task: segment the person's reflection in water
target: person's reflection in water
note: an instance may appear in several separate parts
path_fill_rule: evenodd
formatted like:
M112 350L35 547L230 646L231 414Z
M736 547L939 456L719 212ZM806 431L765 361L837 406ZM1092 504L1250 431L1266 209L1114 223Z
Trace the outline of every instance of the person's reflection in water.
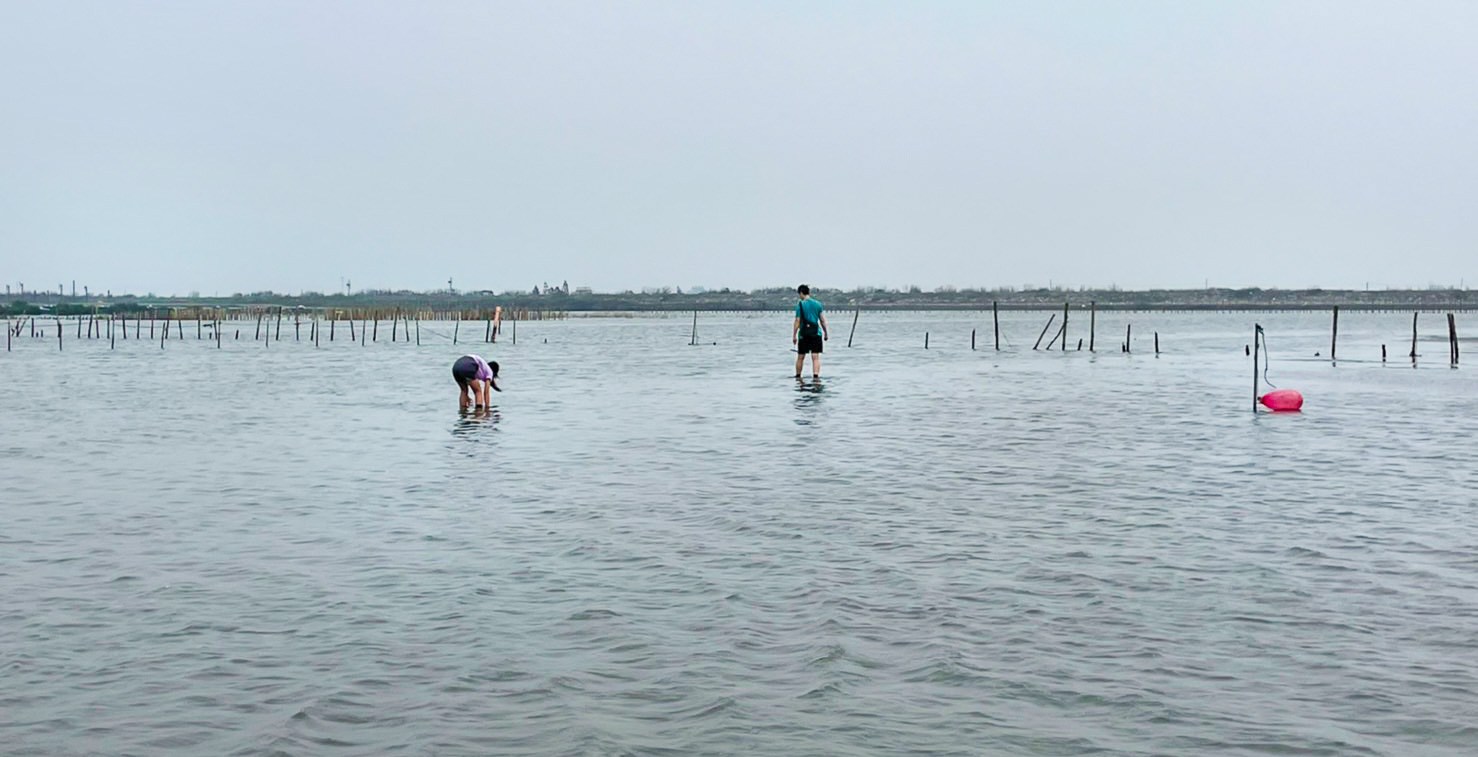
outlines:
M815 421L812 416L823 408L823 383L819 378L808 382L796 380L796 396L794 400L795 409L801 414L794 421L799 425L812 425Z
M501 415L496 406L473 408L460 408L459 417L451 430L453 436L471 438L484 432L495 431L497 426L501 419Z

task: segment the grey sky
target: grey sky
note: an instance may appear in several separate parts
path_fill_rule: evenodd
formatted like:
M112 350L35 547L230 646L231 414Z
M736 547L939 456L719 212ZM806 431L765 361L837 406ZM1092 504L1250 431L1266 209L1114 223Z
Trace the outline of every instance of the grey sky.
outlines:
M1362 287L1478 283L1478 2L575 2L43 2L0 0L0 280L35 288L71 281L117 292L333 291L346 276L358 288L515 288L562 281L607 290L663 285L749 288L806 281L825 286L1048 285Z

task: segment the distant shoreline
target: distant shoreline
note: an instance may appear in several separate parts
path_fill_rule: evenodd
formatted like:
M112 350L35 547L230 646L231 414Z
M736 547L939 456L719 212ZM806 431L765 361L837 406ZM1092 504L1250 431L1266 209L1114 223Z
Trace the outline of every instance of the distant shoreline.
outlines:
M786 288L747 292L655 293L534 293L370 291L348 295L313 293L294 295L265 292L220 297L176 296L65 296L54 293L13 294L0 305L0 315L61 315L189 308L298 308L318 310L393 309L444 311L474 311L498 306L526 311L552 313L762 312L787 311L793 308L796 295ZM904 292L873 290L830 290L819 288L814 293L833 311L860 309L880 311L976 311L996 309L1007 311L1058 311L1066 304L1075 309L1093 308L1108 311L1318 311L1337 307L1351 311L1478 311L1478 294L1467 290L1329 290L1233 289L1128 291L1112 290L1074 291L1052 289L1030 290Z

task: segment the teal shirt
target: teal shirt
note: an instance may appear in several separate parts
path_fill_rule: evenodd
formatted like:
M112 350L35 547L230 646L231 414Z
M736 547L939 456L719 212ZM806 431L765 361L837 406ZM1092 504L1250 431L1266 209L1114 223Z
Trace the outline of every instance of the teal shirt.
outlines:
M795 312L795 316L803 321L807 321L818 324L818 333L820 329L820 318L824 308L820 301L813 297L798 301Z

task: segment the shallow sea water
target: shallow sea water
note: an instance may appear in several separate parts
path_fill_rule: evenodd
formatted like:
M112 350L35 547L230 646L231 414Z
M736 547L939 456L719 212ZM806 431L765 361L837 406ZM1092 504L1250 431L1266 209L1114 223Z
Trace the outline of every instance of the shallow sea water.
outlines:
M1425 313L1417 368L1409 362L1410 314L1342 313L1338 365L1328 363L1328 314L1099 313L1095 353L1030 350L1049 313L1002 314L1003 351L991 351L991 313L862 313L853 349L844 347L852 314L833 311L822 382L792 381L786 314L702 315L690 347L691 314L520 323L496 345L450 344L451 323L422 324L421 345L347 342L262 341L238 340L185 341L88 341L20 338L0 360L0 755L1464 755L1478 754L1478 522L1475 514L1477 386L1471 368L1448 368L1445 319ZM1248 345L1254 320L1268 327L1272 381L1307 395L1303 414L1253 416ZM502 362L505 390L488 414L459 414L448 367L467 350ZM1087 315L1073 313L1069 343L1087 335ZM1118 351L1126 323L1134 323L1132 354Z

